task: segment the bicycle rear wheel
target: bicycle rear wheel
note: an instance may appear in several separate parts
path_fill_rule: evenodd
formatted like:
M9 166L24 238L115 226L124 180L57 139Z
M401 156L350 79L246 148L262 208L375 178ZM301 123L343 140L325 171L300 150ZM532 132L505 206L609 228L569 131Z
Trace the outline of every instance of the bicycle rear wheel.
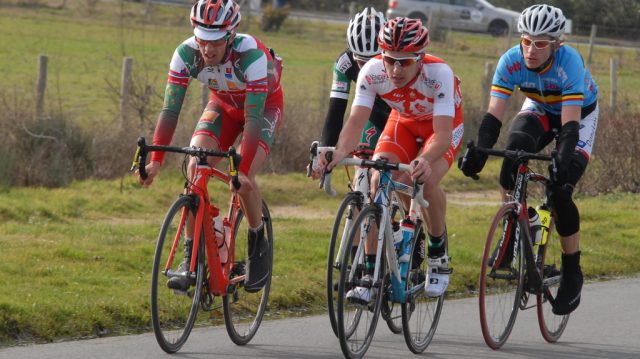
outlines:
M409 349L416 354L422 353L428 346L433 339L440 317L444 301L444 294L438 297L428 297L425 291L425 286L426 276L428 272L428 260L414 260L414 256L419 254L419 251L412 250L411 258L409 263L416 263L410 270L408 274L406 283L407 301L401 305L402 311L402 322L405 341ZM426 227L424 223L416 229L413 241L413 249L418 244L418 238L426 234Z
M347 358L361 358L366 352L373 338L380 313L383 296L381 292L385 270L384 257L377 259L380 263L379 277L368 276L364 260L364 243L359 242L361 238L366 238L371 231L377 235L382 212L379 205L369 205L364 208L355 221L349 234L342 260L338 289L337 312L338 336L343 354ZM350 290L356 290L356 287L366 288L370 294L369 298L365 295L346 298ZM359 254L351 254L356 250L361 249Z
M200 247L198 256L196 272L196 285L191 287L185 292L176 291L167 287L168 274L167 270L174 272L178 272L178 267L184 257L183 248L184 239L186 234L185 223L186 214L196 210L191 196L181 196L173 204L168 211L164 219L157 242L154 260L151 282L151 311L152 323L156 339L161 348L168 353L175 353L184 345L194 325L198 311L198 306L202 294L204 267L204 254ZM172 247L177 240L175 254L171 268L166 268ZM204 237L202 237L200 245L204 245Z
M557 342L566 327L570 315L555 315L552 311L552 307L548 297L555 298L559 286L562 250L554 229L555 222L552 218L548 234L546 245L540 246L539 250L537 263L543 272L544 281L549 284L545 292L537 295L537 307L538 321L541 333L544 339L548 342L552 343Z
M245 219L242 210L238 207L234 223L232 245L235 255L233 266L229 272L229 284L227 288L227 295L223 297L224 319L226 328L231 340L238 345L247 344L255 335L262 321L267 305L271 282L271 276L262 289L254 293L246 292L243 287L244 281L237 281L236 277L244 277L246 270L245 266L248 256L246 235L248 231L248 223ZM270 214L267 205L263 201L263 217L265 229L265 239L269 240L270 255L272 259L271 263L273 266L273 232Z
M337 278L339 278L342 257L344 253L339 251L340 247L346 245L347 239L352 223L362 207L364 200L361 194L354 192L350 192L344 198L338 209L332 231L331 238L329 244L327 260L327 279L326 283L327 299L327 304L331 326L336 337L338 334L336 314L337 310Z
M521 234L527 229L521 227L517 220L518 216L515 205L503 205L494 218L485 244L481 267L479 290L479 299L480 319L483 336L487 345L493 349L498 349L505 343L511 332L518 312L520 300L523 292L524 272L524 261L523 252L520 243L511 261L507 263L504 258L505 254L510 248L508 242L515 239L514 235L518 229Z

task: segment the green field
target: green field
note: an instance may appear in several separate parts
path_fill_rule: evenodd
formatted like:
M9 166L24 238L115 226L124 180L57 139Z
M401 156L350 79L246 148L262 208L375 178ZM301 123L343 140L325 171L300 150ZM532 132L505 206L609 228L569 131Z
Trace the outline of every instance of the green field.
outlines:
M70 0L67 9L13 7L8 5L0 5L0 67L4 69L3 80L6 92L16 91L23 96L32 96L36 81L38 56L43 53L49 56L49 71L47 103L51 111L62 110L66 115L85 123L93 121L112 121L118 118L116 96L109 84L119 87L123 56L134 57L134 75L139 81L152 86L157 96L150 118L155 119L164 88L169 61L175 47L191 34L187 8L153 4L147 12L143 4L123 2L121 6L98 1L95 15L87 15L82 2ZM278 52L285 60L283 83L288 107L303 102L316 114L310 114L317 123L324 114L314 112L325 104L331 79L331 65L341 50L345 48L344 25L288 20L280 33L263 33L257 29L257 20L246 18L241 30L254 34ZM482 76L486 62L495 62L507 46L507 39L474 34L452 32L442 41L432 41L428 51L448 61L463 83L463 95L467 103L479 106ZM640 84L640 67L637 50L629 49L624 50L597 46L595 50L592 71L600 87L602 99L608 99L610 90L609 71L609 58L614 57L619 59L618 95L621 100L630 97ZM199 88L190 90L192 103L199 102L200 94ZM586 58L588 49L586 45L580 45L579 49ZM288 117L286 121L307 120ZM189 129L193 126L189 119Z
M181 190L183 181L176 170L166 169L150 189L141 189L128 173L118 180L78 181L65 188L1 188L0 198L0 346L74 338L124 334L151 330L148 292L155 238L165 210ZM118 119L118 103L108 84L119 86L122 57L133 56L135 77L155 88L155 108L159 108L168 65L173 49L190 34L186 8L155 5L147 12L142 4L99 2L93 15L87 15L86 2L68 1L69 9L18 7L0 3L0 67L4 69L0 101L33 97L38 54L49 55L48 110L61 113L88 128ZM324 312L324 270L329 232L340 197L329 198L303 175L301 171L285 175L263 174L258 179L273 213L276 241L275 264L268 318ZM285 58L286 68L283 79L288 109L293 109L286 121L306 124L304 141L317 137L331 79L330 66L344 46L344 26L287 20L280 34L260 33L254 21L249 29ZM614 193L595 197L583 197L576 200L582 214L583 269L590 281L640 273L637 213L640 209L639 194ZM450 194L447 223L451 241L450 250L455 270L449 292L450 297L474 295L483 239L497 205L496 178L485 174L480 182L470 181L455 168L446 177L444 187ZM482 73L485 61L496 61L507 40L472 34L452 33L445 42L433 42L430 51L446 59L462 79L465 102L479 104ZM605 99L608 95L608 57L617 55L621 60L620 97L640 87L640 68L637 51L597 48L593 69ZM347 179L340 172L334 182L343 195ZM199 89L191 89L190 104L194 109L200 98ZM498 162L491 162L484 173L497 173ZM225 200L225 190L218 187L219 201ZM219 314L213 319L206 323L221 324ZM184 126L191 131L195 115ZM122 168L127 168L129 158L122 158Z

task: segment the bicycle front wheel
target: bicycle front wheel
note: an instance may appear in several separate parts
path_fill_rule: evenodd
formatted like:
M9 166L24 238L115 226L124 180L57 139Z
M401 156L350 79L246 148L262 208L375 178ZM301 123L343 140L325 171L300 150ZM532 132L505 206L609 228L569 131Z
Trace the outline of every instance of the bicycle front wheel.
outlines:
M366 352L373 338L380 313L382 300L382 288L385 269L384 256L377 259L380 263L379 277L375 278L368 272L365 264L364 241L370 233L377 237L382 210L379 205L369 205L362 210L353 225L348 237L342 261L338 289L337 312L338 336L343 354L347 358L361 358Z
M519 244L516 252L508 243L515 240L515 232L523 233L528 228L522 228L518 220L518 214L514 205L503 205L495 216L487 237L482 259L479 289L479 299L480 319L483 336L487 345L493 349L498 349L504 344L512 331L519 308L519 304L523 291L524 267L523 252ZM514 257L513 253L518 253Z
M331 326L336 337L338 334L336 314L337 310L337 289L338 287L337 278L339 278L342 257L344 253L344 246L346 246L347 238L353 222L362 207L364 199L361 194L355 192L351 192L346 195L338 209L332 231L331 239L330 239L327 258L327 278L326 282L327 304Z
M555 222L552 218L548 234L546 245L540 246L539 250L537 263L543 274L544 282L548 284L544 292L537 295L537 309L538 321L541 333L544 339L548 342L552 343L557 342L566 327L570 315L555 315L552 311L552 307L549 298L556 296L560 280L561 257L562 251L559 240L554 229Z
M267 305L271 282L271 275L262 289L252 293L244 290L243 286L248 254L246 237L249 229L248 223L244 217L243 211L238 206L234 221L232 246L235 253L233 265L229 272L229 283L226 296L223 297L224 319L229 338L237 345L247 344L255 335L262 321ZM270 213L267 206L263 201L263 217L265 232L265 238L269 243L270 257L272 258L270 271L272 274L273 258L273 249L274 239Z
M413 258L420 255L420 250L412 250L410 262L412 265L408 274L406 284L407 298L406 302L401 305L402 313L402 322L405 341L409 349L416 354L422 353L428 346L433 339L440 317L444 301L444 294L438 297L429 297L426 293L425 288L428 269L428 260ZM413 247L421 245L420 240L425 237L427 232L424 221L420 227L416 229L413 241Z
M204 255L199 250L196 273L197 272L195 285L190 287L186 292L179 291L167 288L168 272L178 272L178 267L184 256L183 245L186 234L185 222L188 212L194 213L195 209L193 198L189 196L181 196L173 204L168 211L164 219L157 242L155 253L151 282L151 311L152 323L156 339L161 348L168 353L175 353L184 345L194 325L202 292L204 269ZM167 267L169 256L174 254L173 261L170 267ZM172 248L175 244L176 252L172 254ZM200 244L204 244L203 238Z

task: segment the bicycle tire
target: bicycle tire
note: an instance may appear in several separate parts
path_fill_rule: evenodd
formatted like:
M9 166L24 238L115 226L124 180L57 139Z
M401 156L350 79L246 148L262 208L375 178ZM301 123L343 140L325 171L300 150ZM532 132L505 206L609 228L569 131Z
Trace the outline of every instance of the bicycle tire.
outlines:
M559 283L548 288L548 293L541 293L536 296L538 323L543 338L548 342L553 343L557 342L565 329L569 319L570 315L557 315L553 314L551 304L546 296L556 297ZM555 229L555 221L552 217L547 237L546 245L539 247L538 260L539 269L544 273L543 279L560 276L561 258L562 252L559 239L557 239Z
M429 346L435 334L439 321L444 301L444 293L438 297L428 297L425 291L426 279L428 271L428 262L425 257L415 268L411 268L408 274L405 288L408 294L406 302L401 304L402 316L402 324L405 341L409 350L415 354L420 354ZM426 235L427 231L424 221L421 226L416 229L413 241L413 248L418 245L417 240L422 233ZM414 263L414 256L420 252L412 249L409 263Z
M164 273L166 263L179 229L181 233L180 237L184 238L184 223L183 212L195 211L193 198L189 196L181 196L170 207L163 221L156 245L151 282L151 314L154 333L159 346L167 353L175 353L183 346L191 332L195 322L202 293L204 268L204 257L202 249L198 250L196 285L190 288L184 295L167 287L166 283L167 277ZM176 252L171 270L176 271L185 254ZM181 242L177 247L177 251L181 251L183 247ZM204 235L200 242L204 246Z
M524 271L524 257L520 241L518 254L507 269L498 269L494 262L501 261L499 256L492 261L490 257L499 252L502 238L509 238L512 231L521 226L518 220L518 215L515 204L506 204L500 208L494 218L488 234L483 253L479 286L479 302L481 329L486 343L491 349L499 349L507 340L513 328L519 309L519 304L523 293ZM519 228L521 234L525 232L526 228Z
M340 254L335 251L340 248L342 241L346 241L351 225L355 217L362 207L364 201L362 195L356 192L351 192L346 194L338 209L334 223L328 249L327 262L327 277L326 281L327 305L331 327L337 338L338 331L336 315L337 307L337 283L334 283L334 278L339 277L341 258ZM341 234L342 238L338 238Z
M379 276L366 283L360 281L367 272L363 260L365 256L359 255L354 256L351 252L361 246L364 251L364 244L359 242L361 229L378 228L381 218L382 211L379 205L374 204L365 207L357 217L349 234L346 248L343 256L338 289L337 314L338 336L343 354L348 359L361 358L366 352L373 338L380 313L383 296L381 292L385 270L384 254L379 258L380 264ZM369 287L375 294L375 299L366 303L347 299L347 293L351 288L355 288L358 284ZM356 274L353 279L348 278L353 267ZM352 244L357 241L358 247Z
M266 310L271 283L271 277L273 270L273 246L274 240L270 212L264 200L262 207L265 230L265 237L269 243L271 262L270 275L268 280L262 289L254 293L247 292L243 288L244 281L228 285L227 293L223 298L223 306L225 327L230 338L236 345L245 345L252 339L258 330ZM246 240L237 241L239 235L245 235L248 230L248 225L244 218L243 212L238 206L233 227L233 249L235 253L234 267L229 271L229 280L246 274L245 265L248 254Z

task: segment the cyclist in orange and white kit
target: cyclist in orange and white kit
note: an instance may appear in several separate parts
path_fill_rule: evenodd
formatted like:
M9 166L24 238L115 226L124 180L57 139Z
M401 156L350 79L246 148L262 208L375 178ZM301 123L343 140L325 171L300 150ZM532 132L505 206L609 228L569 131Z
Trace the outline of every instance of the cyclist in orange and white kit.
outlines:
M383 53L362 66L358 79L355 98L352 105L350 116L341 133L330 164L321 156L320 164L330 170L357 146L360 133L369 116L376 95L380 96L392 109L390 116L375 149L374 158L385 158L392 162L411 163L411 179L424 183L424 196L430 203L426 219L430 233L428 243L429 282L426 288L428 296L439 296L446 290L449 280L449 258L446 251L447 236L445 219L446 197L439 184L449 169L460 146L464 130L459 82L450 67L441 59L424 53L429 41L427 28L423 26L420 20L405 18L395 18L387 22L378 36L378 41ZM347 294L367 300L370 296L366 288L357 287ZM366 248L367 262L375 262L374 249ZM424 139L424 146L418 148L417 138ZM395 177L402 176L396 172Z
M283 92L280 86L281 60L261 42L253 36L235 32L241 19L238 5L232 0L198 0L191 9L190 19L195 34L177 47L171 60L163 108L159 116L153 139L153 145L168 145L173 137L187 88L192 78L206 84L211 91L209 101L196 127L190 145L218 150L227 150L238 136L243 135L239 149L242 159L239 168L239 179L241 186L238 192L242 208L247 218L249 226L248 241L249 246L245 290L252 292L260 290L268 280L271 260L268 241L264 237L264 224L262 218L262 197L254 176L263 165L281 122L283 114ZM148 178L140 181L145 186L150 185L159 171L164 157L164 152L153 152L150 163L146 167ZM186 277L172 277L168 283L169 287L178 290L186 290L190 284ZM186 271L189 265L192 241L188 232L185 244L185 258L179 269ZM193 173L197 161L193 158L189 165L189 174ZM210 158L210 164L214 166L219 159Z

